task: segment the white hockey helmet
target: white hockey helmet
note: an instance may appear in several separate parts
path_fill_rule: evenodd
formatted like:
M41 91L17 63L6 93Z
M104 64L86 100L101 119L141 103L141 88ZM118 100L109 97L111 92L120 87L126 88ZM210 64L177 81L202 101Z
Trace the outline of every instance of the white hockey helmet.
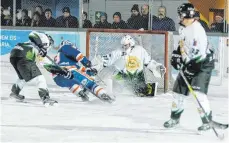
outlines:
M135 46L135 41L130 35L126 35L121 39L121 43L126 49L127 47L131 47Z
M43 48L48 49L52 47L53 47L54 43L54 41L50 35L44 33L33 31L29 34L29 37L30 41L34 43L34 44L40 48Z

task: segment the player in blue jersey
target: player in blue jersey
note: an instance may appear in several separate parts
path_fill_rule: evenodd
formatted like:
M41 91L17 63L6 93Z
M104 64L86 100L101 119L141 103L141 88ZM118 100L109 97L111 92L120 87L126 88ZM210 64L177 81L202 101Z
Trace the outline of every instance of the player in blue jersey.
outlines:
M97 74L97 70L93 68L92 67L91 63L74 45L69 41L64 40L66 41L62 41L59 47L58 53L56 57L54 59L55 63L63 69L58 68L56 65L50 64L45 64L44 66L49 72L53 73L53 78L57 85L61 87L67 87L74 94L80 97L84 101L88 101L89 99L87 95L87 91L89 91L103 100L108 101L113 100L106 93L104 89L100 86L96 84L94 80L91 76L95 76Z

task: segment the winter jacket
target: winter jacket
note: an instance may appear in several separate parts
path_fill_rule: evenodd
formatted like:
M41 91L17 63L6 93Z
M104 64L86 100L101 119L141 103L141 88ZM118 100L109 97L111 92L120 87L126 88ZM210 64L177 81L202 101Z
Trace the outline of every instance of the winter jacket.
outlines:
M52 17L49 19L44 19L43 22L42 26L45 27L55 27L56 24L56 20Z
M86 19L86 20L83 21L83 28L92 28L92 24L91 21Z
M224 30L224 23L223 22L221 23L212 23L211 26L211 32L223 32Z
M175 29L175 25L174 21L170 18L166 17L161 19L157 18L159 17L153 16L152 26L152 30L156 30L169 31L173 31L177 30Z
M32 21L30 17L28 16L26 17L23 18L25 19L17 19L16 22L16 26L31 26L31 21Z
M119 23L113 22L111 26L112 29L128 29L128 27L126 23L124 23L126 22L122 20L121 19Z
M75 17L70 15L70 16L66 18L63 16L61 16L56 19L56 26L59 27L75 28L77 28L79 27L78 19Z
M143 28L143 19L141 15L140 14L137 16L132 16L127 20L127 24L129 29L139 29Z
M142 15L143 22L143 26L144 30L148 30L149 16L150 15Z
M95 27L93 28L107 28L107 29L111 28L111 24L110 23L106 21L102 23L101 21L93 26Z

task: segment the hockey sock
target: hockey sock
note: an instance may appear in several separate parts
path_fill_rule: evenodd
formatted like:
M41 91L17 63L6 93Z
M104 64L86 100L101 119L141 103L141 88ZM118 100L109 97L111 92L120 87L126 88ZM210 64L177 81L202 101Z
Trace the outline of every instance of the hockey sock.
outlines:
M176 94L176 92L173 96L173 99L171 111L171 119L179 119L184 110L184 96L180 94Z
M49 96L49 92L48 92L46 80L44 76L42 75L38 75L40 76L37 76L28 82L33 82L37 85L36 86L38 89L39 97L40 95L41 99L43 99L44 95L48 97Z
M77 84L74 84L70 89L70 90L73 94L78 96L78 93L84 89Z
M207 118L211 120L212 116L211 118L211 111L209 101L206 94L196 91L197 97L200 103L203 108L203 109L200 107L198 107L198 111L202 120L203 123L209 123L206 121L209 121L205 118ZM205 111L205 112L208 117L205 116L204 112ZM204 111L202 110L204 109Z

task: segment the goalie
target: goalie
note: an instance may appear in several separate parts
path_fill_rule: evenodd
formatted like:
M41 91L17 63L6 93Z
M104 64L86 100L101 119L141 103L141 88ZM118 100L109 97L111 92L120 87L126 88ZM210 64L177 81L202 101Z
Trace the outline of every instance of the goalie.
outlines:
M161 78L164 74L166 69L163 65L151 59L151 58L147 52L142 46L138 45L135 44L135 40L129 35L125 35L121 40L121 43L122 47L117 49L118 50L113 51L109 54L102 56L102 59L103 67L107 67L113 65L118 61L123 64L119 65L121 64L115 66L118 71L118 75L115 75L115 79L119 80L122 79L132 84L132 87L137 96L154 96L156 95L157 87L157 83L147 83L145 82L146 80L144 76L144 71L143 73L144 68L148 68L156 77L160 76Z

